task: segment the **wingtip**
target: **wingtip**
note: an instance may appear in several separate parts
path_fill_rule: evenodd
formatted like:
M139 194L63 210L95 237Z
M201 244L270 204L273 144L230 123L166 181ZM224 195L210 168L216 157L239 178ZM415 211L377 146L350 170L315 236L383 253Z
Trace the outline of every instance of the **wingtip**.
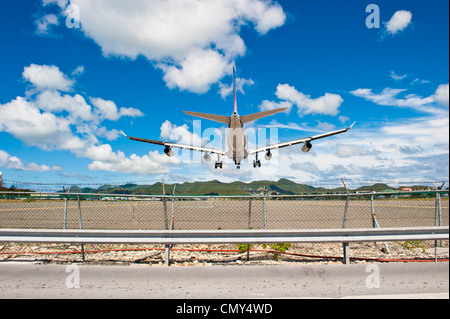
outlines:
M120 132L124 137L128 137L121 129Z
M353 123L349 128L349 129L353 128L354 124L355 126L356 121L354 122Z

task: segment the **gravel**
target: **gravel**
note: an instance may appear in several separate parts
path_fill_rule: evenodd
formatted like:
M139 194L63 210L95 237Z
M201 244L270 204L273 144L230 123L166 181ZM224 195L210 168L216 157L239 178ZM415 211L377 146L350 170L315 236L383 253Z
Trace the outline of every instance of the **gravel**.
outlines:
M201 266L224 265L274 265L304 263L342 263L343 252L342 244L292 244L285 253L275 253L272 247L256 244L251 246L251 250L247 256L247 251L241 252L236 245L176 245L171 247L170 256L170 266ZM165 259L164 245L109 245L85 244L83 248L81 245L0 243L0 262L15 261L23 261L53 263L64 263L83 262L82 247L84 251L84 262L92 264L133 264L137 263L158 266L163 266ZM352 263L362 263L374 261L389 260L396 261L420 259L435 259L435 248L434 241L424 241L420 242L398 242L378 243L350 243L350 257ZM438 241L437 253L438 259L449 259L449 241Z

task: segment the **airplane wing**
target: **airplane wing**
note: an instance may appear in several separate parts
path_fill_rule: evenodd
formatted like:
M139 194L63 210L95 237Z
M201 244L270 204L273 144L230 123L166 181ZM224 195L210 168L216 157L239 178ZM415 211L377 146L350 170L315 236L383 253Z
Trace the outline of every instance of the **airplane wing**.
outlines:
M316 140L335 135L347 132L349 130L353 127L356 122L354 122L351 126L345 129L343 129L314 136L286 142L270 145L252 150L247 153L251 154L255 154L261 152L266 152L273 149L277 149L292 146L298 144L304 143L306 146L306 144L310 144L311 141Z
M141 142L158 145L165 146L167 150L171 151L169 150L172 148L177 148L191 150L195 151L211 153L211 154L226 155L226 152L219 150L197 146L181 144L175 143L165 142L154 140L140 138L127 136L122 130L121 132L122 134L129 139L135 141Z

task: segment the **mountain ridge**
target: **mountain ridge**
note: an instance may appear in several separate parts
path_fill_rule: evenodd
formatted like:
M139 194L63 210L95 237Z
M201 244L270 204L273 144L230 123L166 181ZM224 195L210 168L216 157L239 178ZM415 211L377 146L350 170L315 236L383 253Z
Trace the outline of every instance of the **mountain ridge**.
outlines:
M270 181L266 180L249 182L247 183L238 181L226 183L215 180L202 182L198 181L173 184L164 184L164 191L166 195L180 195L193 196L197 195L228 196L262 195L266 194L271 195L292 195L345 193L345 187L328 188L322 187L316 187L305 184L300 184L284 178L277 181ZM70 192L77 193L122 194L145 195L163 195L163 185L160 181L151 185L126 184L118 186L106 184L98 188L82 188L75 186L70 186ZM392 191L396 189L385 184L379 183L369 186L364 186L350 190L353 192L378 191Z

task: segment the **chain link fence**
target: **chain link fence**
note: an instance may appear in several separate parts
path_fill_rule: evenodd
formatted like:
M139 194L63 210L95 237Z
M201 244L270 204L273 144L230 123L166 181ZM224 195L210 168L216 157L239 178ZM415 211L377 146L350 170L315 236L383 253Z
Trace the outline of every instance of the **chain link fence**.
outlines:
M49 194L0 192L0 228L29 229L144 230L196 230L221 229L225 230L238 229L313 229L445 226L449 226L449 190L434 190L415 192L376 192L357 194L287 195L247 196L153 196L53 193ZM449 258L449 241L435 242L364 243L351 245L351 255L363 258ZM304 256L342 256L342 248L340 244L326 243L322 244L292 244L284 258L310 258ZM221 249L236 249L236 247L226 246ZM254 257L265 253L252 252ZM265 249L255 245L252 249Z
M100 229L123 230L202 229L319 229L344 228L401 227L436 226L449 226L449 204L448 191L437 191L380 193L327 195L257 196L152 196L77 194L62 194L6 193L0 194L0 228L47 229Z

